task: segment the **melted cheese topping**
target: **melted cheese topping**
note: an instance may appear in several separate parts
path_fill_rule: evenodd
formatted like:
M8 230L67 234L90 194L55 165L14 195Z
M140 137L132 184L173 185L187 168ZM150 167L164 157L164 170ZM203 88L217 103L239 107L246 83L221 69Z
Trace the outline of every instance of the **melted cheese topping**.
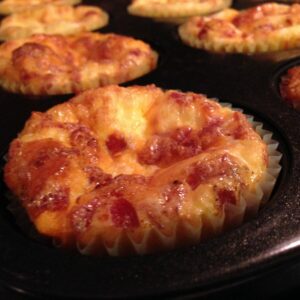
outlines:
M51 4L25 10L19 13L16 13L3 19L0 26L0 40L7 40L27 37L33 34L41 33L52 34L74 34L85 31L94 30L104 26L108 23L108 16L104 11L97 7L89 6L78 6L75 8L70 5L53 5Z
M242 204L242 196L255 191L264 178L268 160L266 146L242 114L223 107L201 95L170 90L165 92L154 86L123 88L115 85L85 92L66 103L56 106L44 113L33 113L23 130L10 146L8 162L5 168L5 182L20 199L39 232L60 239L66 244L76 241L85 247L95 241L97 252L100 244L112 249L117 244L124 250L124 235L139 245L144 245L145 249L135 251L142 253L161 249L155 242L159 235L164 241L176 237L173 247L185 239L188 244L195 238L197 228L202 228L202 232L221 231L226 214L226 207L232 206L239 208ZM156 233L149 236L149 232Z
M82 33L75 36L45 35L34 35L28 38L9 41L0 46L0 85L5 89L11 92L18 93L36 95L43 95L64 94L77 92L109 84L125 82L141 76L151 71L156 67L157 61L157 53L151 49L149 45L141 41L128 37L112 34Z
M82 1L80 0L2 0L0 3L0 14L10 14L18 12L39 6L41 6L47 4L51 4L55 5L66 4L74 5L79 3Z
M189 20L179 28L179 33L183 41L191 46L205 49L216 52L243 52L248 53L272 51L294 48L299 46L300 26L300 4L287 5L274 3L267 3L262 5L240 11L233 9L227 9L219 13L206 17L196 17Z
M198 15L204 15L219 11L231 5L231 0L133 0L131 4L128 7L128 12L131 14L145 17L164 18L177 18L188 17Z

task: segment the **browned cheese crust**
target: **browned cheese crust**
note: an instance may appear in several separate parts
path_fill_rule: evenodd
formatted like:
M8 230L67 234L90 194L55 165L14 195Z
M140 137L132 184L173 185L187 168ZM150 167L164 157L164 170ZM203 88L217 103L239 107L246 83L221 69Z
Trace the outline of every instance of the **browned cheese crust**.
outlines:
M74 36L46 35L34 35L28 38L20 39L6 42L0 46L0 85L6 90L11 92L32 95L48 95L74 93L93 88L110 84L122 83L139 77L151 71L156 67L157 61L157 53L151 49L149 45L143 42L132 38L114 34L82 33Z
M65 103L54 107L44 113L34 112L22 132L11 144L7 163L5 167L5 182L20 200L39 232L59 240L66 246L78 247L84 253L119 255L134 253L142 254L194 243L221 232L226 228L241 223L248 208L255 199L257 187L263 182L268 162L266 145L254 130L243 114L221 106L202 95L171 90L165 92L154 86L136 86L124 88L114 85L85 92Z

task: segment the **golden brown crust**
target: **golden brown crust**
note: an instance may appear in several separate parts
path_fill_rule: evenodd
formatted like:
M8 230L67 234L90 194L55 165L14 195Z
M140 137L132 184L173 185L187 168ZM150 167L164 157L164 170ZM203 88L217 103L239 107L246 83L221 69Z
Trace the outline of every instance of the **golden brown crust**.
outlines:
M34 35L28 38L11 41L6 42L0 46L0 85L5 89L11 92L33 95L43 95L64 94L77 92L109 84L125 82L134 79L151 71L156 67L157 59L157 54L144 42L128 37L112 34L86 33L82 33L75 36L43 35Z
M108 16L104 11L97 7L91 6L80 6L74 7L70 5L54 5L50 4L26 10L9 16L3 19L0 26L0 40L9 40L27 37L33 34L60 34L67 35L79 33L81 32L94 30L105 26L108 22Z
M288 70L286 74L282 76L280 84L280 92L283 99L289 103L295 108L300 111L300 66L294 66Z
M0 14L6 15L18 12L39 6L41 6L47 4L59 5L64 4L68 4L73 5L77 4L81 2L81 0L4 0L0 2Z
M54 107L45 113L33 113L23 130L10 146L8 162L5 168L5 181L24 206L39 232L58 239L65 245L77 245L85 253L100 253L107 252L113 256L134 252L141 254L193 243L223 230L225 226L232 225L231 212L241 220L248 204L247 194L254 193L264 178L268 160L266 146L242 114L223 107L201 95L170 90L165 92L153 86L121 88L115 85L87 91L65 103Z
M300 4L287 5L274 3L268 3L242 11L238 11L234 9L227 9L219 13L206 17L194 17L188 21L179 28L179 34L183 42L193 47L204 49L215 52L230 52L251 53L275 51L299 47L300 25Z
M198 15L204 15L216 12L221 10L231 5L231 0L133 0L131 4L128 7L128 12L131 14L144 17L159 18L163 19L168 20L175 18L185 18Z

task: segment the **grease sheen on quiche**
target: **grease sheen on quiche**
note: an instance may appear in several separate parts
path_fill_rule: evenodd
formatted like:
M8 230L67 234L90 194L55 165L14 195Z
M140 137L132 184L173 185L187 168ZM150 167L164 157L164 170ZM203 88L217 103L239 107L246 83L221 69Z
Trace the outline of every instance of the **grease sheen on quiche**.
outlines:
M141 76L151 71L156 67L157 61L157 53L151 49L149 45L139 40L124 36L113 34L87 33L81 33L73 36L49 35L34 35L27 38L14 40L5 42L0 47L0 85L6 90L11 92L32 95L48 95L74 93L88 89L105 85L125 82Z
M5 180L8 186L20 200L39 232L60 241L62 245L76 247L85 253L120 255L131 253L148 253L190 244L219 233L228 227L241 223L244 216L257 199L256 190L263 181L268 163L267 147L243 114L224 107L200 94L184 93L174 90L163 91L152 85L127 87L110 86L84 92L65 103L55 106L44 113L34 112L17 138L11 143L5 171Z
M32 9L28 9L18 13L13 14L3 19L0 26L0 40L7 40L27 37L33 34L41 33L50 34L62 34L66 35L71 34L75 34L81 32L94 30L104 26L108 23L108 16L104 11L97 7L91 6L80 6L74 7L70 5L54 5L50 4L48 5L40 6Z
M41 6L47 4L54 4L52 5L61 4L68 4L73 5L77 4L81 2L81 0L2 0L0 3L0 14L4 14L5 15L14 13L31 8L33 8L37 6Z
M300 43L300 4L289 5L273 3L267 3L241 11L233 9L225 9L224 11L205 17L194 17L189 20L179 28L179 34L183 42L193 47L204 49L215 52L231 52L250 53L277 51L299 47Z

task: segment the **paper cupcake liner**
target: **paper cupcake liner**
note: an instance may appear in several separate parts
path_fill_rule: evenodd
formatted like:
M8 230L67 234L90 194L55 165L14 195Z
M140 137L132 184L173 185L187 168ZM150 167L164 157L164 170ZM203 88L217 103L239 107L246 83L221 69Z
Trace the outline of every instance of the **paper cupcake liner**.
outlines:
M201 3L197 2L193 3L184 3L182 2L169 4L163 3L151 3L151 1L137 0L128 6L128 12L133 15L144 17L157 18L178 18L194 16L199 15L205 15L209 14L214 13L230 6L233 0L217 0L212 2L210 1L204 1Z
M280 162L282 155L277 149L280 143L272 139L272 132L265 130L262 123L254 121L254 117L246 115L248 120L256 131L267 145L269 163L263 179L256 187L255 190L242 193L237 204L225 204L224 209L221 215L203 214L199 219L195 225L186 220L178 220L171 229L172 234L167 236L163 234L155 228L150 228L145 230L142 241L136 242L129 232L123 231L114 242L113 246L107 246L102 238L96 238L88 244L83 246L77 243L77 248L81 253L86 255L106 253L111 256L121 256L131 254L137 254L141 255L155 252L159 252L173 249L178 247L192 245L216 236L227 230L234 228L240 225L245 221L256 215L259 209L270 197L281 169ZM222 106L231 107L231 104L225 103L221 103ZM239 108L233 110L243 112Z
M121 256L133 254L137 254L142 255L157 252L167 251L173 249L178 246L185 246L197 243L199 240L202 233L202 220L199 220L199 226L194 226L185 220L181 220L174 224L172 230L173 234L167 236L161 233L160 231L153 227L145 230L142 241L136 242L126 231L122 231L118 236L113 245L114 246L107 246L101 236L97 236L87 244L83 245L77 241L77 248L80 253L86 255L90 255L97 254L95 255L107 254L111 256Z

